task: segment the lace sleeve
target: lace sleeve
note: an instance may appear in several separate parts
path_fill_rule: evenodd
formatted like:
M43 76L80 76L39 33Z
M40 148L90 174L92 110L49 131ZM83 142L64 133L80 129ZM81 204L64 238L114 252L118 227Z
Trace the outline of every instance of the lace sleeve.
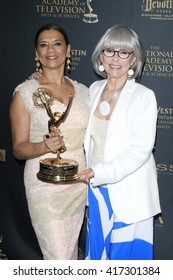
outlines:
M75 89L76 92L85 103L87 106L88 108L89 106L89 91L88 86L87 88L84 84L80 83L76 82L78 81L72 81L71 79L72 84L74 85Z
M13 95L18 91L24 103L26 110L30 112L31 109L33 105L32 96L33 92L39 87L39 82L33 79L31 80L27 80L24 82L18 85L15 89Z

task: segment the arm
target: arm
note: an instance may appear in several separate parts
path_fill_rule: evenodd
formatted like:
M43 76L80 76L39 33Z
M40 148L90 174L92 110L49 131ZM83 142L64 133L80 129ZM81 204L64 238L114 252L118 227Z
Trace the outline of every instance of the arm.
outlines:
M59 130L58 129L52 132L51 132L50 136L52 136L46 139L46 143L44 140L40 142L36 143L30 143L29 141L30 125L30 117L28 112L25 107L23 102L18 92L17 91L14 95L10 108L10 115L12 135L12 140L13 150L14 156L18 159L30 159L35 158L48 153L53 152L60 148L60 147L64 145L64 143L61 135Z

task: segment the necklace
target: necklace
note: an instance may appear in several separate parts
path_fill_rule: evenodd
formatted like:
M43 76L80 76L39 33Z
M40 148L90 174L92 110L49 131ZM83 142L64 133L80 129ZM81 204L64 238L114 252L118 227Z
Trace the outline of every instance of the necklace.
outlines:
M101 98L101 102L99 106L99 110L101 114L101 115L105 116L109 115L111 109L110 108L110 107L112 103L117 101L121 92L121 90L119 90L109 101L105 101L104 99L104 95L105 91L103 91Z

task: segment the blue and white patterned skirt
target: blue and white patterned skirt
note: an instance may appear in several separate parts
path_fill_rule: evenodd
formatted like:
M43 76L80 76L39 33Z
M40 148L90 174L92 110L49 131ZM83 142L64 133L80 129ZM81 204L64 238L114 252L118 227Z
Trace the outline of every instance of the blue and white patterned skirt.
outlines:
M111 206L107 188L103 187L98 187L94 188L88 185L88 205L89 203L88 212L87 237L86 238L86 260L149 260L153 259L153 218L148 219L137 223L127 224L123 223L118 219L113 211Z

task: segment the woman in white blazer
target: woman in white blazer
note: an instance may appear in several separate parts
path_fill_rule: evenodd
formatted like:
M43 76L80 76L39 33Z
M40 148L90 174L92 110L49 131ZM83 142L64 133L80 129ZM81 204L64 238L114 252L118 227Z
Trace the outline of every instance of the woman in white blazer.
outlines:
M97 44L93 53L92 60L94 69L96 73L105 79L94 82L90 87L90 117L84 142L87 160L88 168L80 173L80 180L89 183L88 194L88 228L86 244L86 259L126 259L153 259L153 228L154 216L160 212L160 206L157 179L157 174L156 167L152 152L155 144L157 115L157 105L154 92L148 88L135 81L140 77L145 59L144 52L138 36L134 31L126 26L120 25L116 25L107 30Z

